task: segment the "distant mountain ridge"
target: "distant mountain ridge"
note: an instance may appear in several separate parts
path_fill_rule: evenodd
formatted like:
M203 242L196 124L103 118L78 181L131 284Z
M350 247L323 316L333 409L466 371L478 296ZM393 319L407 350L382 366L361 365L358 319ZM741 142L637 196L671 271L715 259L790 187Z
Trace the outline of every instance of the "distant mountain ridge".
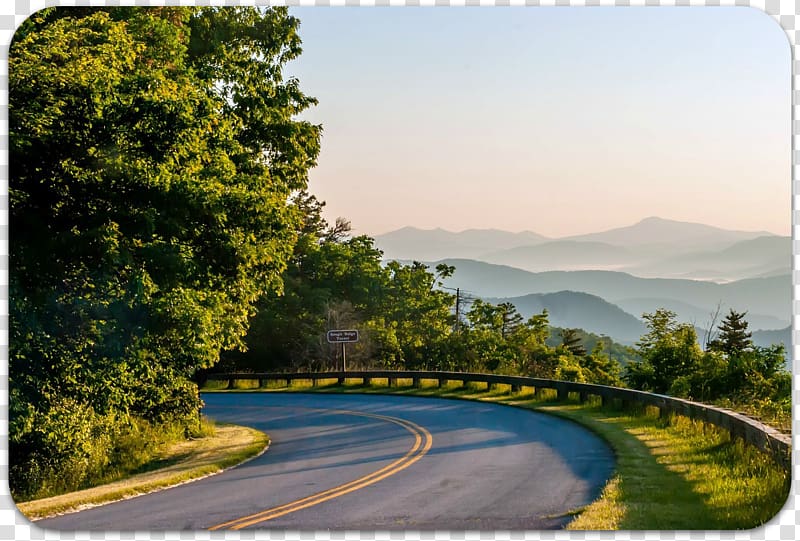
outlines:
M510 267L463 259L447 259L428 263L432 267L441 262L456 267L455 274L442 282L447 287L458 287L476 296L484 298L501 298L518 297L534 293L554 293L562 291L575 291L594 295L614 304L619 300L632 299L664 299L672 302L676 301L702 309L710 315L721 301L725 307L774 318L783 327L791 322L791 280L789 275L742 280L723 284L683 279L641 278L620 272L608 271L553 271L534 273Z
M567 237L563 240L597 241L626 246L681 243L686 246L695 248L699 247L716 246L726 243L733 243L762 236L771 236L771 233L764 231L744 231L728 230L704 224L671 220L657 217L648 217L632 225L600 232Z
M791 267L792 245L792 238L772 235L739 241L721 250L696 251L659 259L647 264L625 268L626 272L642 277L667 275L710 280L718 280L727 276L758 277L789 272Z
M643 322L629 313L597 296L586 293L573 291L562 291L554 293L532 294L510 298L489 298L485 300L494 304L505 302L511 302L520 314L528 318L547 309L551 326L565 328L579 328L592 333L608 336L625 345L633 345L646 331Z
M529 231L514 233L492 229L473 229L460 232L452 232L441 229L426 230L409 227L374 237L376 246L383 251L385 259L432 261L452 258L469 259L514 267L535 272L566 270L615 270L642 277L655 278L686 278L722 282L787 274L791 268L791 238L762 231L732 231L702 224L682 222L651 217L632 225L600 232L554 239Z
M412 260L440 259L453 257L460 258L474 258L488 251L505 249L536 244L550 240L546 237L530 231L514 233L493 229L471 229L459 232L451 232L440 228L427 230L410 227L375 236L376 246L384 252L384 259Z
M767 347L774 344L784 343L788 367L791 371L792 345L791 326L782 329L753 331L751 339L756 346Z
M616 269L639 262L642 257L627 248L597 241L556 240L544 242L536 245L522 246L485 254L477 259L491 263L503 264L531 271L543 271L552 270L552 262L557 260L559 270L580 270L590 268L598 270L603 269Z
M692 324L701 330L709 325L718 305L723 315L730 309L746 312L751 331L763 341L777 336L785 340L792 313L791 261L792 238L763 231L734 231L706 225L650 217L632 225L589 234L552 239L531 231L515 233L491 229L452 232L441 229L425 230L409 227L375 237L376 246L384 252L384 259L417 260L432 266L442 262L456 267L455 275L443 281L444 287L459 288L467 296L480 297L491 302L512 302L526 317L547 308L554 326L581 328L629 344L638 340L645 329L640 315L664 308L675 311L679 321Z
M716 306L712 307L708 306L700 307L689 303L663 298L637 298L615 299L614 303L622 309L638 317L645 313L654 313L657 309L662 308L675 312L680 321L693 324L699 327L708 327L712 321ZM748 310L746 317L751 329L778 329L786 325L789 316L783 318L772 315L761 314ZM726 314L728 309L732 307L722 303L720 307L720 313L718 319ZM744 307L738 309L743 311Z

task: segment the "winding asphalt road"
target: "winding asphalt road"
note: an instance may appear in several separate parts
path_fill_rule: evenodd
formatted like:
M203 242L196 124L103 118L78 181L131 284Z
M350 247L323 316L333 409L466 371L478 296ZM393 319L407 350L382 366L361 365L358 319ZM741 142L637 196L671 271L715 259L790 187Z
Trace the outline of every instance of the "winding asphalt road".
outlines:
M569 512L594 500L614 468L613 453L602 440L576 424L547 415L509 407L476 402L397 396L258 393L204 394L205 414L219 421L255 427L268 433L273 441L269 450L258 458L220 474L160 492L36 522L39 527L61 530L184 530L252 528L294 530L504 530L559 529L570 520Z

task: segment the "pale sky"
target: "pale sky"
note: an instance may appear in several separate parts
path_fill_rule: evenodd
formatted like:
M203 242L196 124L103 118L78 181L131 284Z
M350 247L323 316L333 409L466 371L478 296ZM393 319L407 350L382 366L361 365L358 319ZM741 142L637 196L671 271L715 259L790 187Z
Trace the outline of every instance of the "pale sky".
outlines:
M299 78L303 90L321 103L304 117L324 127L319 166L311 172L310 191L326 202L329 221L340 215L352 221L355 233L375 235L409 225L423 228L531 230L549 236L564 236L628 225L649 216L705 223L730 229L765 230L788 236L791 226L791 51L785 32L771 17L753 8L291 8L299 20L304 52L286 71Z

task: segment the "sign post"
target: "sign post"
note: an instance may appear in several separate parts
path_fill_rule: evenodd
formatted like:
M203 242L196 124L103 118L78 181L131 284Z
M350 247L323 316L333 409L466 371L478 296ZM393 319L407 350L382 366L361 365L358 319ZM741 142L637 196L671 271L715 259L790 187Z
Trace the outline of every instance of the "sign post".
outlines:
M346 372L346 343L351 342L357 342L359 338L358 330L329 330L327 333L327 341L330 343L341 343L342 347L342 371Z

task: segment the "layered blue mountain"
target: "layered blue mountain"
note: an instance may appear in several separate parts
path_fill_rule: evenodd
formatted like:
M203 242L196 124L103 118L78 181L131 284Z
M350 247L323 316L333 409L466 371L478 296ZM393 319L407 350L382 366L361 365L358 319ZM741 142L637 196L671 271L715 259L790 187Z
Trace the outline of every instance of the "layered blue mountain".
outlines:
M518 297L533 293L553 293L563 291L578 291L597 296L619 306L627 305L631 299L647 299L652 309L643 311L653 311L657 307L673 308L675 302L690 306L710 316L719 304L725 312L729 307L739 311L747 311L752 316L766 316L767 320L782 323L780 327L788 325L791 319L791 281L789 275L774 276L721 283L680 279L642 278L625 273L610 271L554 271L534 273L511 267L461 259L448 259L429 263L432 267L439 263L456 266L456 272L452 277L443 281L444 286L461 289L481 298ZM704 323L690 316L686 322Z
M645 328L641 315L663 308L675 311L679 321L694 324L702 337L717 311L723 315L730 309L747 313L746 318L758 344L781 341L789 348L791 341L789 329L792 311L791 265L792 243L790 238L763 231L733 231L696 223L689 223L652 217L629 226L593 233L553 239L530 231L513 233L492 229L474 229L460 232L406 228L376 237L376 245L383 250L385 259L426 261L432 267L441 262L457 267L455 274L443 282L444 287L460 289L464 298L479 297L492 302L512 302L523 315L528 316L547 308L553 326L580 328L629 344L638 340Z
M696 251L663 258L644 264L628 266L625 271L638 276L661 277L665 276L680 277L717 281L725 281L735 277L764 277L789 273L791 266L792 242L790 237L772 235L741 241L721 250Z
M427 230L410 227L407 227L375 237L376 246L383 251L385 259L408 260L417 260L421 261L448 258L477 258L488 251L507 249L522 246L528 246L547 241L547 237L531 232L512 233L494 229L472 229L459 232L451 232L440 228Z
M722 245L729 245L744 240L771 235L764 231L739 231L723 229L699 223L691 223L665 219L657 217L648 217L630 226L616 228L601 232L570 236L566 240L605 242L610 244L626 246L644 246L655 247L671 245L683 245L687 250L710 249L718 248Z
M589 269L618 270L650 259L639 251L603 242L591 241L559 240L545 242L535 245L522 246L483 254L475 259L487 262L505 265L536 272L551 270L582 270Z
M496 304L507 302L512 303L520 314L527 318L546 309L552 326L564 328L579 328L592 333L613 337L615 341L628 345L634 344L646 331L645 326L641 320L597 296L575 291L562 291L553 293L532 294L509 298L488 298L487 301Z
M558 270L616 270L640 277L685 278L720 282L788 274L791 266L791 238L763 232L730 231L705 225L653 218L648 218L630 226L597 233L554 239L529 231L513 233L492 229L451 232L440 229L426 230L407 227L375 238L377 246L383 250L385 259L430 261L451 258L468 259L504 265L535 272Z

